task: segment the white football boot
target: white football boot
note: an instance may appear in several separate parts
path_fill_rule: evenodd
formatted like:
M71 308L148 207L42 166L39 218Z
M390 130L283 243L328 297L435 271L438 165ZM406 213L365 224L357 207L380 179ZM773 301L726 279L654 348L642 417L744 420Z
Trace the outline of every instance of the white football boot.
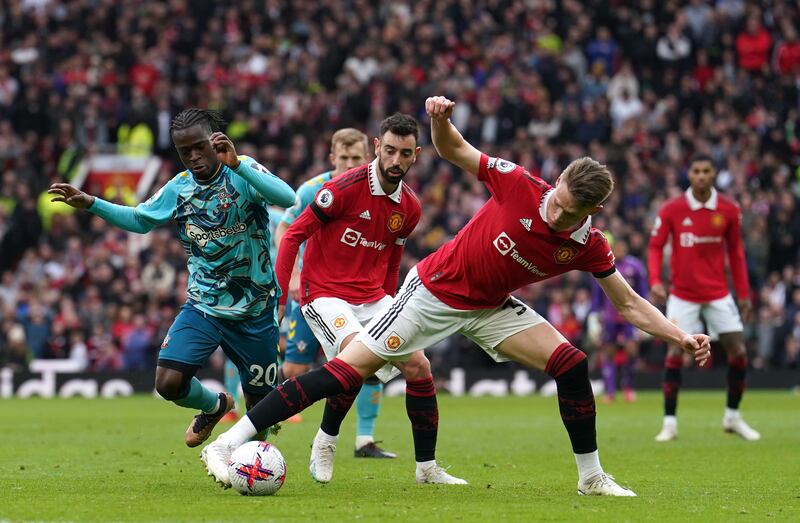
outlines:
M336 442L339 436L330 436L319 430L313 441L309 465L309 471L312 478L319 483L328 483L332 479L336 449Z
M756 441L760 439L760 433L749 426L737 411L736 414L730 415L725 415L722 424L724 432L737 434L745 440L748 441Z
M437 463L434 462L425 466L417 465L416 474L415 474L417 483L426 484L448 484L465 485L469 483L466 480L450 475L446 470Z
M231 455L235 448L222 441L218 438L202 449L200 456L205 465L209 475L224 488L230 488L231 486L229 475L229 467Z
M622 487L616 483L612 476L603 472L584 482L578 482L578 495L585 495L612 496L625 497L636 497L636 495L632 490Z
M655 438L655 441L660 442L666 442L671 441L677 439L678 435L677 424L677 420L675 416L665 416L664 419L661 431Z

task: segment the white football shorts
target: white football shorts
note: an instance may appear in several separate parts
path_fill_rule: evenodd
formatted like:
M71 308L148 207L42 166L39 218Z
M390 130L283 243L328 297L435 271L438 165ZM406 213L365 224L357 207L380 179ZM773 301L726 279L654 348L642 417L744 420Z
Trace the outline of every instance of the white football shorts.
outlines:
M359 332L363 329L363 325L369 322L373 317L391 304L392 298L387 295L377 301L358 305L353 305L339 298L325 297L318 298L301 307L302 313L314 335L320 343L326 357L330 361L341 351L344 340L351 334ZM387 381L398 374L399 370L389 364L376 373L377 377L383 381Z
M392 301L390 307L374 317L356 339L363 343L378 356L388 361L396 360L405 361L413 353L431 346L454 333L458 332L471 339L496 361L501 362L509 360L497 352L496 347L505 339L517 333L546 321L544 318L516 298L511 297L500 307L488 309L464 310L452 308L434 296L422 283L415 267L408 274L401 288Z
M706 303L697 303L684 300L673 295L669 295L666 308L666 317L687 333L694 334L703 332L702 318L705 322L708 329L708 333L712 340L717 340L720 334L724 334L743 331L743 325L738 308L732 296L729 294L725 297Z

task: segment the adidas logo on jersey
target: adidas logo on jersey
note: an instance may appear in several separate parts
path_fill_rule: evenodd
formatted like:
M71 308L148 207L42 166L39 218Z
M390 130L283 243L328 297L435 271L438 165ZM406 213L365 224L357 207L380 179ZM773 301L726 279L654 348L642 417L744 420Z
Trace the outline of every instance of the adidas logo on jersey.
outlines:
M532 223L532 219L528 218L522 218L524 219L520 219L520 222L527 232L531 230Z
M371 220L371 216L368 210L364 210L359 216L361 218L367 220Z
M693 224L693 223L690 217L686 217L682 222L682 226L692 226Z

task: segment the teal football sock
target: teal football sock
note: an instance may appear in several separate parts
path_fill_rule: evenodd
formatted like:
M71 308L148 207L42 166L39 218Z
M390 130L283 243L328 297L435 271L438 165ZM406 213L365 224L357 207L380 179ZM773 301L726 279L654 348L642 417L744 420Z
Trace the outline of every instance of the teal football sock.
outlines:
M190 385L188 394L182 398L174 401L174 403L180 406L190 408L202 410L203 412L210 413L216 410L218 407L219 394L204 387L196 377L193 377Z
M373 384L367 384L365 383L362 388L355 401L357 410L357 436L368 436L373 437L375 428L376 419L379 413L382 396L383 387L383 383Z

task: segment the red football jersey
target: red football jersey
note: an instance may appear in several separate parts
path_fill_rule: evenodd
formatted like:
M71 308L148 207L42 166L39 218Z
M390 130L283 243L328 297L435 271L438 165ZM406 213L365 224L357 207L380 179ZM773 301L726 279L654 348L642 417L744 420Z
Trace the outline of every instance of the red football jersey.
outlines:
M324 184L313 201L288 229L281 242L276 262L277 279L283 293L279 303L286 304L286 291L297 253L302 242L306 241L300 278L301 306L319 297L336 297L355 305L375 301L395 291L400 260L405 240L417 225L421 214L421 206L414 192L402 181L394 193L386 195L378 182L378 166L376 160L371 163L355 168Z
M572 270L592 271L597 277L604 277L614 273L614 258L604 234L592 228L590 216L576 231L555 232L547 225L545 215L546 204L553 188L543 180L533 176L523 168L505 160L481 155L478 179L486 184L492 196L457 236L418 264L418 272L421 280L428 290L443 302L456 309L470 309L491 308L501 305L513 291L531 283L544 280Z
M725 268L725 253L727 252L737 297L743 299L749 298L749 285L741 235L741 214L736 204L713 189L709 201L702 203L696 200L689 189L685 195L670 199L661 209L654 225L648 250L648 267L650 286L662 282L663 249L670 235L672 251L670 262L671 286L670 293L681 299L697 303L705 303L725 297L729 292Z

